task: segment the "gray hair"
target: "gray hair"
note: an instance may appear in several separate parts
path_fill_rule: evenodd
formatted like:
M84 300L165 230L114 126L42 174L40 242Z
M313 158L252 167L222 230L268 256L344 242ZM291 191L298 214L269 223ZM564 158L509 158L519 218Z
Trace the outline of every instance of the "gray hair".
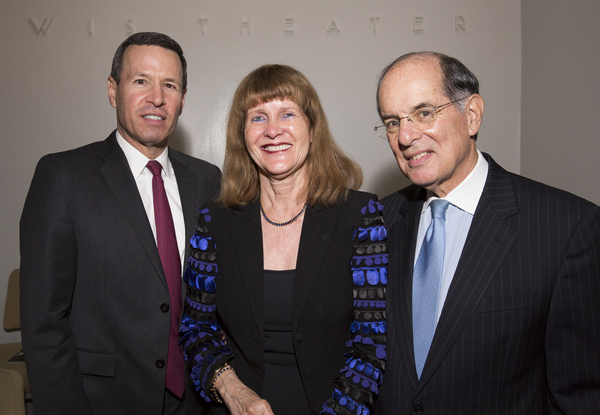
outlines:
M432 56L437 58L443 76L442 81L445 95L452 101L467 97L479 93L479 82L473 73L463 64L457 59L441 53L425 51L426 52L413 52L402 55L387 66L380 72L377 88L377 112L381 116L379 101L379 94L382 81L387 73L402 61L414 56ZM458 108L460 112L464 112L465 106L464 101L459 101L453 104Z

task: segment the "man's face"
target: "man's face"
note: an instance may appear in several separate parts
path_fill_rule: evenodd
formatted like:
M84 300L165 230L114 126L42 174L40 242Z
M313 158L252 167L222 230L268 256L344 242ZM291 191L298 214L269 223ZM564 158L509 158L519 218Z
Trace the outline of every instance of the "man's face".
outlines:
M111 76L108 80L108 88L110 104L117 109L117 122L118 130L121 136L149 158L154 158L160 154L167 145L168 138L172 133L176 126L184 105L186 91L182 91L182 67L179 57L175 52L158 46L134 45L127 48L123 56L122 68L119 85Z
M477 154L474 140L469 137L475 134L479 128L483 111L483 101L479 95L474 95L462 102L467 105L463 114L453 105L444 108L437 115L437 120L432 127L422 131L415 128L413 124L406 119L401 120L400 131L392 136L388 135L388 142L402 171L410 181L429 190L439 197L443 197L463 181L476 165ZM451 101L443 92L442 79L438 61L435 57L416 56L402 61L386 74L381 84L378 100L383 121L404 117L416 109L424 106L436 107Z

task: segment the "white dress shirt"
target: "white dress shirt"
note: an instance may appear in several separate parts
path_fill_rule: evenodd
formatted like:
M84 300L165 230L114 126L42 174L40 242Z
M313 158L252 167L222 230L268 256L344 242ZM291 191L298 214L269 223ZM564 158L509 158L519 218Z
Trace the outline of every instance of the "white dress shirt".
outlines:
M153 174L145 167L150 160L121 136L118 131L116 133L117 141L124 152L135 181L149 221L156 243L156 227L155 222L152 183ZM185 262L185 252L186 248L185 233L185 225L182 208L176 177L168 156L168 146L155 160L159 162L163 167L161 175L163 179L168 201L173 219L177 242L183 271L183 266Z
M443 198L450 203L446 213L446 243L444 259L444 266L438 301L436 324L439 320L446 297L460 258L476 208L484 188L488 171L488 163L477 149L478 159L476 166L466 178L454 189ZM416 264L427 229L431 221L431 210L429 206L432 200L438 198L430 194L422 209L417 238L415 261Z

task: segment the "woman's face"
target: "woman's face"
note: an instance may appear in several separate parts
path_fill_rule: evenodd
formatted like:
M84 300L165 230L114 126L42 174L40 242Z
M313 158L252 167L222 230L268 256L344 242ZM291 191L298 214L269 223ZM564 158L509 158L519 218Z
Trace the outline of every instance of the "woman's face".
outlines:
M246 146L251 156L258 167L261 174L271 179L284 179L297 174L304 174L306 160L312 140L312 135L309 120L297 104L290 100L282 100L276 99L262 104L248 110L245 131L245 138Z

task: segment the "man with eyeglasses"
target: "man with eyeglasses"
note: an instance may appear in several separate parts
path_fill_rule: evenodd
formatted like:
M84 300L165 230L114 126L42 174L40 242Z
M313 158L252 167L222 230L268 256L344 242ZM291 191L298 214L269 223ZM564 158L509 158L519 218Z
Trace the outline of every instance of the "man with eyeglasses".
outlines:
M390 255L387 311L388 334L386 371L376 407L375 414L578 414L600 414L600 207L573 195L505 171L489 155L478 152L475 142L485 109L476 78L459 60L438 53L420 52L401 56L381 72L377 93L378 110L383 124L374 129L387 140L402 171L414 184L383 199Z

